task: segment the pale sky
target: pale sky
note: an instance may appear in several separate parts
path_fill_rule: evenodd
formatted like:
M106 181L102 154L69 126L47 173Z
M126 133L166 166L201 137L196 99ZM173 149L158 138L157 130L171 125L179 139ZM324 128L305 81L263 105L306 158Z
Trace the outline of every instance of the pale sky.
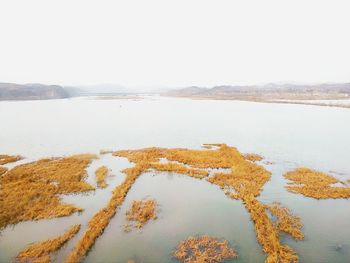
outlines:
M327 0L226 0L197 0L139 0L112 1L66 0L0 0L0 82L14 82L19 83L38 82L52 84L73 85L107 83L114 83L129 86L166 86L170 87L194 85L209 86L220 84L250 84L272 82L350 82L350 1Z

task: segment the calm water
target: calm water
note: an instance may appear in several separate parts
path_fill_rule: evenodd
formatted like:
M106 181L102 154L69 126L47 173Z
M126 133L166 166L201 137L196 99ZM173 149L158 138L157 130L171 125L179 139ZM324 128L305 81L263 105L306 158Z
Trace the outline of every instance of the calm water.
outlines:
M350 159L348 151L350 143L350 109L302 105L272 104L232 101L196 100L154 97L147 97L143 100L96 100L85 98L46 101L0 102L0 153L19 154L28 157L23 162L49 156L58 156L84 152L97 153L102 149L126 149L153 146L199 148L202 143L226 143L236 147L242 152L259 153L274 164L265 167L273 173L272 178L265 186L259 200L265 203L279 201L301 217L304 224L305 241L297 242L283 235L282 240L296 250L302 262L350 262L350 200L325 200L319 201L286 192L284 188L286 182L281 175L286 171L302 165L329 172L342 179L350 178ZM226 239L237 249L239 258L236 262L263 262L265 257L257 241L247 212L240 202L227 198L219 188L206 182L175 174L147 173L139 178L130 191L124 203L86 258L85 262L125 262L129 259L134 259L138 262L175 262L171 257L171 252L178 242L190 235L207 234ZM126 159L104 155L101 159L94 161L88 169L88 181L94 183L93 172L101 165L106 165L112 170L107 180L108 188L89 194L72 195L63 197L65 202L77 204L86 209L83 213L64 218L20 223L2 230L0 238L0 262L8 262L23 248L30 243L59 235L72 224L82 223L82 230L56 256L56 262L61 262L79 238L91 216L108 202L112 189L122 181L124 177L120 170L131 165ZM125 234L123 230L124 214L133 199L156 198L159 204L159 218L147 224L142 231L136 230Z

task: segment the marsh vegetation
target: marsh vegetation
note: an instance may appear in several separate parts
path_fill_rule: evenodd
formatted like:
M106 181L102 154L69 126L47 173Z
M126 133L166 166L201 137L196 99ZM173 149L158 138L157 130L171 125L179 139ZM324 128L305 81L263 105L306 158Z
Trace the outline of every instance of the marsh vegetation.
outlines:
M108 174L108 168L105 166L100 166L95 172L96 180L98 187L103 188L105 188L107 185L105 181Z
M190 237L185 240L180 242L177 247L173 254L175 258L183 262L190 263L202 263L200 262L216 263L234 259L237 257L237 253L229 244L227 240L222 240L206 235L202 236L196 237Z
M84 181L86 174L85 170L95 156L91 155L76 155L71 157L42 159L37 161L25 164L19 165L8 171L5 175L0 177L0 183L1 187L0 196L0 205L1 209L0 220L0 229L10 224L14 224L23 221L66 216L76 212L82 212L82 209L73 205L63 203L58 195L90 191L95 189L93 186Z
M285 263L299 261L299 257L293 248L281 241L281 235L288 236L299 241L304 240L303 225L300 218L279 203L266 204L258 199L265 185L271 178L271 173L260 162L264 159L258 154L243 154L236 149L225 144L206 144L199 150L180 148L159 148L155 147L132 150L124 150L112 152L112 156L126 158L134 165L123 170L125 177L121 184L115 187L107 204L92 216L83 232L64 262L74 263L83 261L95 242L102 234L123 203L135 181L145 172L181 174L199 180L205 181L218 187L231 199L241 201L248 213L253 224L256 238L266 256L266 263L280 262ZM0 177L1 188L0 195L0 202L2 209L0 224L1 228L23 221L68 216L75 212L83 212L82 208L62 202L60 195L90 191L96 189L86 182L86 169L97 156L89 154L82 154L59 158L49 158L15 166ZM292 181L293 185L286 185L288 191L315 198L350 198L349 187L332 186L341 181L329 175L306 168L299 168L294 171L285 173L285 178ZM220 262L224 260L236 258L237 252L229 246L228 242L205 235L198 237L191 237L179 243L173 255L179 260L186 262ZM34 244L18 253L17 260L23 262L51 262L50 254L58 250L79 231L81 225L75 225L59 237ZM128 231L133 227L142 228L149 220L157 218L157 203L153 198L143 200L134 200L126 213L126 218L130 223L124 228ZM107 186L105 181L109 168L104 165L95 170L95 176L98 187L102 189Z
M22 263L29 262L51 262L50 254L58 250L69 240L78 233L80 229L80 225L74 225L62 235L58 237L41 242L31 245L23 250L18 254L16 258L19 262L24 262Z
M132 203L131 207L127 210L126 214L126 218L130 223L126 225L125 226L125 231L129 232L131 227L142 228L146 223L152 219L154 220L157 219L157 212L156 210L157 206L157 202L153 199L148 199L146 200L134 200Z
M350 187L347 187L345 182L343 182L328 174L311 169L307 168L298 168L293 171L288 172L284 174L285 178L291 181L286 185L287 190L293 193L298 193L308 197L311 197L317 199L327 199L331 198L335 199L340 198L350 198ZM334 184L340 184L343 186L334 186Z

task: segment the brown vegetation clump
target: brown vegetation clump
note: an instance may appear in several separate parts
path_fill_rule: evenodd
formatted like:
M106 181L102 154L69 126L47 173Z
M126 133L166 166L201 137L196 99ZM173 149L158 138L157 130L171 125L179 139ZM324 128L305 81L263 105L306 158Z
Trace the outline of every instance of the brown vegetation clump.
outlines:
M273 215L277 217L277 219L275 223L275 226L279 232L283 232L290 235L291 236L295 239L298 240L302 240L304 239L304 235L301 230L302 226L301 219L297 216L293 215L289 209L281 206L282 205L278 203L274 203L271 205L265 207L270 211L270 213Z
M96 180L98 187L103 188L107 187L107 185L105 181L108 173L108 168L105 166L100 166L95 172Z
M126 215L126 219L129 221L135 221L136 223L135 227L140 228L142 228L149 220L153 219L153 220L157 219L156 209L157 205L157 203L154 199L151 199L147 200L134 200L131 207L127 210Z
M263 160L263 157L257 154L251 153L246 154L244 155L245 159L253 162L259 161Z
M86 254L91 248L97 238L101 235L111 219L115 214L117 209L123 202L128 192L138 176L142 174L147 168L147 166L139 164L141 165L135 165L134 167L123 170L126 175L124 182L118 186L113 190L112 196L107 206L98 211L89 222L87 230L71 252L65 262L74 263L82 261Z
M18 155L17 156L13 156L9 155L0 154L0 165L6 164L8 163L15 162L19 160L23 159L23 157Z
M207 144L211 149L193 150L180 148L170 149L152 147L138 150L125 150L113 152L113 156L124 157L135 165L122 171L127 175L125 181L113 191L112 197L106 207L102 209L91 219L87 230L68 257L66 262L73 263L81 261L108 224L110 220L115 214L117 209L123 202L129 190L137 178L143 173L150 170L175 172L201 179L208 176L209 172L201 169L216 168L231 168L230 173L217 173L207 179L208 181L221 187L232 198L238 199L242 200L250 214L251 218L254 223L257 239L268 256L266 260L267 263L278 262L285 263L298 261L298 257L292 249L286 245L281 244L278 234L282 231L290 234L297 239L301 239L300 233L296 230L299 226L284 209L271 208L272 212L280 219L275 224L270 218L268 214L269 210L267 206L259 202L256 198L260 193L264 185L271 178L271 173L263 167L249 160L234 147L230 147L224 144ZM216 262L214 261L199 261L202 262ZM164 159L169 162L163 162Z
M210 182L219 185L223 189L230 189L235 191L229 195L236 199L241 199L248 195L258 196L262 188L265 184L271 177L271 173L261 166L246 160L243 158L237 158L237 162L232 165L230 173L217 173L212 177L207 180Z
M207 235L198 237L191 237L179 243L173 255L177 259L187 263L200 263L204 262L211 263L221 262L227 260L233 259L237 257L235 250L229 246L228 240L220 240L216 238L211 237Z
M231 173L217 173L206 180L219 186L226 191L229 197L242 200L250 214L252 221L254 222L257 239L262 246L264 251L268 256L265 262L298 262L298 257L292 249L286 245L281 244L279 237L280 230L292 234L297 239L301 239L302 234L298 232L294 221L278 210L281 220L276 224L280 227L275 226L268 214L265 205L260 203L256 198L260 193L264 185L271 178L271 173L262 166L256 164L240 153L236 148L228 146L224 144L206 144L215 148L200 150L178 149L148 148L139 150L123 151L114 152L113 155L127 158L132 162L136 163L134 169L140 166L146 170L150 168L161 171L172 171L177 170L178 173L184 173L181 169L169 168L174 163L159 163L161 157L162 158L187 165L192 169L199 168L231 168ZM272 211L277 212L277 208ZM283 219L282 215L286 216Z
M54 252L59 250L65 243L78 233L80 229L80 225L74 225L67 231L62 235L53 239L51 239L31 245L19 253L16 258L20 262L47 262L51 262L50 254Z
M6 173L8 169L4 167L1 167L0 165L0 176L5 173Z
M149 168L152 168L158 171L162 172L166 171L169 172L173 172L186 175L200 179L207 177L209 173L207 170L202 170L198 169L188 168L185 166L174 162L171 162L167 163L152 163Z
M266 212L266 206L262 204L254 197L251 195L247 196L243 199L244 204L247 209L254 224L256 235L258 242L262 245L263 249L267 256L265 263L294 263L298 262L298 257L291 247L281 244L279 237L279 230L273 223Z
M332 184L341 183L338 179L325 173L320 172L307 168L298 168L293 171L285 173L284 177L292 182L286 187L289 192L301 194L305 196L310 197L317 199L340 198L350 198L350 187L340 187L332 186Z
M229 168L239 159L244 159L244 157L239 153L237 149L233 147L229 147L224 144L216 144L212 145L220 148L213 150L208 149L202 150L193 150L181 148L170 149L160 148L147 148L138 150L134 150L118 151L113 153L114 156L125 157L130 161L136 163L145 163L149 164L152 163L159 162L160 158L164 158L170 161L174 161L182 163L190 166L194 168Z
M0 177L0 205L1 209L0 220L0 229L9 224L14 224L23 221L66 216L78 211L82 211L82 209L68 204L61 203L59 195L93 190L95 188L84 181L86 174L85 170L92 160L86 156L70 156L72 157L44 159L30 163L17 166L8 171L5 176Z

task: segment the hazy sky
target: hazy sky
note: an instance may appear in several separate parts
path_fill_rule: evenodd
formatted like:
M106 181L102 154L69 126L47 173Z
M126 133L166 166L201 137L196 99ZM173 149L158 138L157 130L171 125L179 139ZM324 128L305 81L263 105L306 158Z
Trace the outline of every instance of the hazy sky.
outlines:
M54 83L68 85L106 83L117 83L130 86L173 86L258 83L282 81L311 82L333 82L350 81L350 1L327 0L255 0L214 0L210 1L174 0L107 1L71 0L29 0L0 0L0 82L33 82Z

